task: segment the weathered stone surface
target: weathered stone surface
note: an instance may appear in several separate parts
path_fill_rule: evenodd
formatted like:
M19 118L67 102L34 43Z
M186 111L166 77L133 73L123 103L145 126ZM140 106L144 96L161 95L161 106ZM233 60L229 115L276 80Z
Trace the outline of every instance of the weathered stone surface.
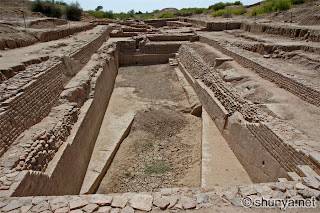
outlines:
M82 208L82 209L84 212L91 213L97 210L98 210L99 206L100 205L94 204L89 204Z
M225 198L230 201L231 201L235 198L237 198L235 197L239 194L235 192L228 192L222 195L224 196L221 196Z
M304 188L306 189L299 190L296 192L304 198L310 198L314 196L318 199L320 199L320 191L309 188Z
M120 209L118 208L112 208L110 212L111 213L120 213Z
M251 195L257 194L257 191L251 186L247 186L243 187L240 187L239 190L239 194L243 196L244 197Z
M77 210L72 210L69 212L76 213L82 213L84 212L80 209L75 209Z
M90 202L96 204L100 205L101 206L111 205L112 201L112 197L107 195L95 194L91 196L91 198Z
M301 190L307 188L307 186L306 186L299 182L299 184L298 182L295 186L296 190Z
M128 201L128 199L126 197L122 196L117 196L113 197L113 199L111 205L113 207L124 208L126 205Z
M34 204L34 205L42 203L43 201L47 201L47 198L43 196L36 196L38 197L34 197L32 200L32 204Z
M65 213L69 212L69 208L67 207L62 207L64 208L60 208L54 211L54 213Z
M273 191L272 196L272 198L279 199L285 199L286 197L286 193L284 193L280 191Z
M164 188L160 190L161 194L167 196L172 194L172 189L170 188Z
M285 184L281 183L273 183L275 184L271 184L270 187L272 189L278 191L285 192L286 191L286 187Z
M170 204L169 205L167 208L169 209L174 207L178 202L178 197L173 195L171 196L163 196L163 199L167 200Z
M184 209L192 209L196 208L196 203L194 199L184 196L182 196L181 199L181 203Z
M196 202L199 203L204 203L208 202L209 198L209 196L205 194L199 194L197 195L196 196Z
M112 207L108 206L102 206L104 207L100 207L97 212L98 213L109 213L111 211Z
M69 206L68 205L68 200L66 198L62 197L57 197L49 201L51 208L52 211L54 211L61 208Z
M310 176L308 177L304 177L301 179L303 184L311 188L319 190L320 188L320 183L316 177Z
M121 211L119 212L124 213L134 213L134 209L132 207L128 206L124 207L126 208L121 209Z
M31 211L36 212L41 212L48 211L50 210L49 205L50 204L46 201L44 201L36 205L31 208Z
M9 204L2 208L2 211L6 212L14 210L21 207L22 206L21 203L16 200L14 200L9 203Z
M150 211L152 209L153 197L151 195L143 194L137 194L132 197L129 202L132 208L137 209L135 210Z
M0 208L1 208L7 205L6 203L0 201Z
M262 196L267 195L273 194L272 193L272 189L270 187L266 186L254 185L254 189L257 191L258 195Z
M170 202L165 199L162 198L158 196L155 196L153 203L153 205L157 206L158 207L163 210L167 208L170 204Z
M240 199L238 198L236 198L231 201L231 202L234 206L241 207L242 207L242 204Z
M25 205L20 208L21 213L25 213L29 212L29 211L32 207L32 205Z
M89 202L86 198L82 197L76 197L72 199L71 199L69 203L70 207L70 210L73 210L81 208L89 204Z

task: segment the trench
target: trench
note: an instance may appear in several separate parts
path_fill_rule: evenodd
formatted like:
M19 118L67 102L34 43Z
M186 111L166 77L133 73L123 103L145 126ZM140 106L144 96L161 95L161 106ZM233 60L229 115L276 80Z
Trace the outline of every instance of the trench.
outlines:
M97 193L101 194L112 193L135 192L153 191L162 188L211 186L252 183L248 175L231 150L212 120L204 111L195 115L191 115L192 106L181 80L186 80L177 75L178 69L167 64L124 66L119 68L113 92L103 121L100 130L80 193Z

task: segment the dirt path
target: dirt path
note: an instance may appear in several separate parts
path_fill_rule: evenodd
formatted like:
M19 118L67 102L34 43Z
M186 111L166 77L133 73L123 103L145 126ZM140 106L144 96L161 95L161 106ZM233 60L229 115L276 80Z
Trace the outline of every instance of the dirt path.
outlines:
M98 188L97 193L133 192L144 191L152 191L157 188L190 186L199 187L200 183L201 145L201 119L184 112L189 106L182 89L173 70L168 64L162 65L124 67L119 69L119 75L117 79L116 88L127 87L131 87L135 88L131 97L137 99L134 101L144 102L145 106L137 114L129 135L122 143L107 173Z

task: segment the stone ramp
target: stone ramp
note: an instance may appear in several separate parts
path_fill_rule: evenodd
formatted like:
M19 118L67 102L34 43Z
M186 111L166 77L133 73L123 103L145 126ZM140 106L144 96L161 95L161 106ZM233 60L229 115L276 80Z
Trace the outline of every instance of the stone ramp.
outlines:
M215 124L210 117L205 109L203 107L202 112L202 174L201 187L207 187L219 185L219 186L237 184L253 184L249 176L243 167L234 154L226 141L223 137Z
M127 93L121 89L115 89L110 100L109 105L105 114L95 146L92 155L87 171L81 190L80 194L86 194L93 193L99 185L106 172L111 164L116 153L120 145L129 132L134 119L135 115L137 111L137 103L123 104L120 103L125 103L123 94Z

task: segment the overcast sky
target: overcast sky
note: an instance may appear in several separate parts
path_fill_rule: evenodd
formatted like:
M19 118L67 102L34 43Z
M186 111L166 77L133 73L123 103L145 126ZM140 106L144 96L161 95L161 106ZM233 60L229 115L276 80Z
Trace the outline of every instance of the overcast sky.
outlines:
M99 5L103 6L103 10L111 10L117 13L122 12L126 12L132 9L138 11L147 12L145 11L151 12L156 9L160 9L172 7L178 9L192 7L207 7L220 1L225 2L233 2L237 0L226 1L228 0L78 0L81 6L85 10L91 10L95 9ZM249 5L255 3L260 1L258 0L241 0L245 5ZM77 0L63 0L68 3L74 2Z

